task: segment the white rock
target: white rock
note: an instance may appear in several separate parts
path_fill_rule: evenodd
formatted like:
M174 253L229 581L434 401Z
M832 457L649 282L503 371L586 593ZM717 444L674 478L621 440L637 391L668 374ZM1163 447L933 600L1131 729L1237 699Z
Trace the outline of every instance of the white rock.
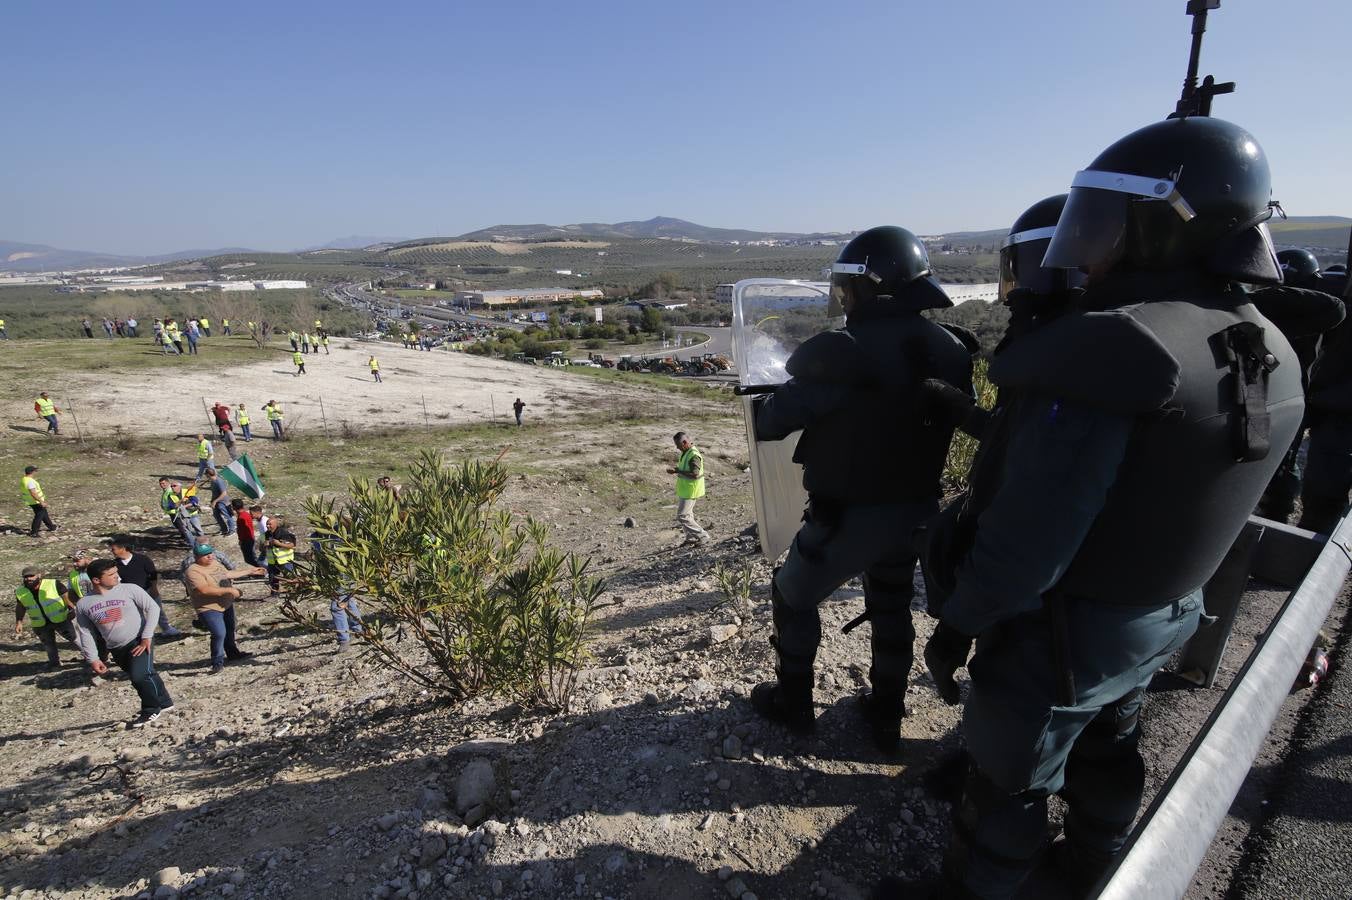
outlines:
M486 759L479 758L471 761L462 771L456 782L456 811L462 815L472 808L486 804L490 799L496 787L496 779L492 764Z
M151 879L152 886L174 885L182 876L181 870L177 867L172 866L163 868L155 873Z
M713 644L720 644L734 637L738 632L738 626L729 624L711 626L709 629L710 642Z

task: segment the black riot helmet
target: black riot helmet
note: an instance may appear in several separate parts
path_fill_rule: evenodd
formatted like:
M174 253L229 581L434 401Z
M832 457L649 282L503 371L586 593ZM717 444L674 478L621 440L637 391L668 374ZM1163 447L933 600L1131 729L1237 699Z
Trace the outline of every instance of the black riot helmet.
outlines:
M897 226L879 226L863 231L847 243L830 269L831 301L840 305L848 316L887 314L897 312L949 307L953 305L934 276L925 246L911 231Z
M1313 253L1305 249L1288 249L1277 252L1277 259L1281 268L1284 282L1296 287L1313 287L1320 277L1320 268L1318 260Z
M1347 275L1347 266L1341 263L1337 263L1329 266L1324 270L1323 274L1328 275Z
M1008 303L1009 292L1020 287L1040 296L1056 295L1083 284L1084 276L1078 269L1044 268L1042 264L1050 241L1067 199L1067 194L1059 194L1037 202L1018 217L1001 245L999 298Z
M1104 271L1121 264L1144 270L1198 268L1245 283L1278 283L1280 272L1265 222L1277 207L1272 203L1269 164L1257 140L1240 126L1212 117L1189 117L1153 123L1118 140L1075 176L1070 194L1043 264L1055 268L1082 267Z

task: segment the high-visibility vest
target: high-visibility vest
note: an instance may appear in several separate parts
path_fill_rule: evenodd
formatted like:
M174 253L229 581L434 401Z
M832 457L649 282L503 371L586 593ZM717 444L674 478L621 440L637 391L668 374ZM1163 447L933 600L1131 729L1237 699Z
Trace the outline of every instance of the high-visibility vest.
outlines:
M199 320L201 327L205 329L209 329L209 320L205 318Z
M238 413L238 422L241 427L246 426L250 424L250 420L248 414L242 408Z
M374 372L379 370L379 364L377 360L371 359L369 363L370 369Z
M73 569L69 571L68 582L69 587L72 593L77 600L85 596L85 594L80 582L81 571L77 569Z
M269 545L266 556L266 560L269 565L282 565L293 562L295 554L294 548L290 549L283 549Z
M288 339L293 342L299 340L299 336L297 332L292 331L288 333Z
M38 481L31 476L25 475L22 479L22 493L25 503L31 506L40 503L45 503L45 495Z
M264 407L269 421L280 420L283 418L283 414L279 407L273 405L269 405Z
M228 328L230 325L230 321L227 319L223 319L222 322L222 326Z
M45 417L50 416L55 414L55 408L53 403L50 399L38 397L35 401L39 411L39 415Z
M162 493L160 500L160 505L163 511L172 519L178 511L179 506L181 502L181 497L175 495L172 488L167 488Z
M678 476L676 482L676 494L679 499L697 499L705 495L705 481L702 473L698 479L692 479ZM701 474L702 470L702 453L693 445L681 455L677 467L678 473L690 471L690 463L697 458L701 463Z
M321 344L327 347L329 343L329 339L328 335L323 335L321 339Z
M200 460L208 459L213 455L209 441L203 439L198 443L197 450L197 455Z
M298 366L302 366L304 363L303 357L299 351L295 351L293 354L293 362Z
M69 610L60 596L56 580L48 578L41 581L36 595L26 586L20 586L16 591L16 597L26 610L30 627L37 628L49 624L58 624L65 621L69 616Z
M5 320L1 318L0 319L0 329L3 329L5 326Z
M321 320L315 320L314 324L317 330L321 329L322 327Z
M170 330L163 330L161 333L161 341L163 345L173 345L173 336Z

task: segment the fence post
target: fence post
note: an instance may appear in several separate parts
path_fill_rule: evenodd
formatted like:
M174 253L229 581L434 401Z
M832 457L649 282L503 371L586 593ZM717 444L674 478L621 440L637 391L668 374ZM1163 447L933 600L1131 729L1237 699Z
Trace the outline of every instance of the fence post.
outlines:
M73 400L68 403L70 410L72 419L76 425L77 431L77 438L80 444L84 444L81 427L78 421Z
M430 431L430 426L426 404L425 395L420 395L423 409L424 417L425 430Z
M214 431L216 427L215 424L215 420L207 404L207 398L202 397L203 408L209 423L209 431Z
M326 414L321 396L318 399L321 410L321 416L326 439L329 435Z
M492 394L490 392L490 407L492 420L496 422L495 402Z

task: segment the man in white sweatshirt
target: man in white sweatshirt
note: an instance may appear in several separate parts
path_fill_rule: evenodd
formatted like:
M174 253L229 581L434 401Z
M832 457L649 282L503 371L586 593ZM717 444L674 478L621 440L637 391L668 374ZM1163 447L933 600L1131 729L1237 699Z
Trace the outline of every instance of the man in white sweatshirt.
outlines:
M174 704L153 665L153 634L159 618L159 608L154 599L143 589L135 585L121 583L117 561L110 559L99 559L89 564L87 571L94 591L76 603L75 618L76 642L95 674L104 674L108 666L99 660L99 651L93 636L95 630L99 633L117 665L127 673L141 700L141 710L130 726L138 729L159 718L162 712L172 708Z

